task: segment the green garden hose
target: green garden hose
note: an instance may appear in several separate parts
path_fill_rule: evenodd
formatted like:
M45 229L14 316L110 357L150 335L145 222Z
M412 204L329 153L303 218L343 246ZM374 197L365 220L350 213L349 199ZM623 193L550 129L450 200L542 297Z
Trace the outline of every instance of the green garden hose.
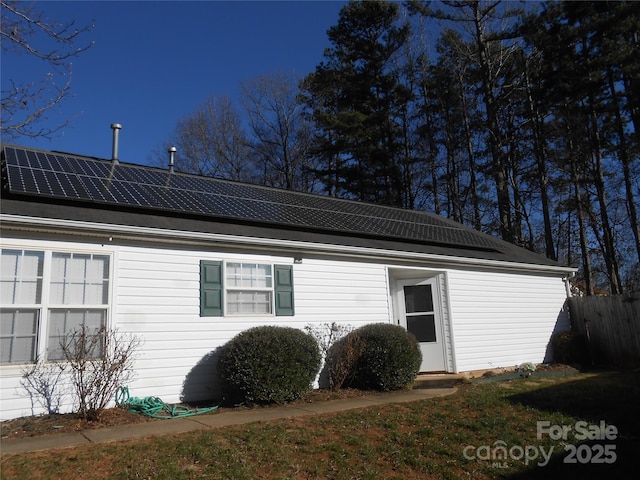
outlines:
M198 409L194 409L181 405L164 403L160 398L151 396L143 398L131 397L127 386L120 386L116 392L115 401L117 406L125 408L131 412L138 413L154 418L160 418L162 419L187 417L207 413L216 410L219 406Z

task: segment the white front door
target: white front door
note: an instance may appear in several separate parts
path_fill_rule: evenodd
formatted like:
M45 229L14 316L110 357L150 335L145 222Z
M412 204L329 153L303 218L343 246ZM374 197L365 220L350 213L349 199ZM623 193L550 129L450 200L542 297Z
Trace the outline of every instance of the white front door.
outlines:
M422 355L422 361L420 372L433 372L446 371L445 352L445 342L443 332L442 312L440 302L440 290L438 284L438 277L425 280L398 280L398 299L399 323L417 338Z

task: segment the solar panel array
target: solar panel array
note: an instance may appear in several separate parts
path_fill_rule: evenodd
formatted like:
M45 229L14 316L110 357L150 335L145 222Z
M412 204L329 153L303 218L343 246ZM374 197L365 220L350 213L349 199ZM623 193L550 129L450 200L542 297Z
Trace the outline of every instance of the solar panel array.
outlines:
M4 146L4 153L7 188L12 193L167 211L330 231L360 235L364 235L494 250L498 248L494 240L463 227L454 227L432 215L412 211L232 182L189 174L173 173L160 169L58 153L31 150L19 147Z

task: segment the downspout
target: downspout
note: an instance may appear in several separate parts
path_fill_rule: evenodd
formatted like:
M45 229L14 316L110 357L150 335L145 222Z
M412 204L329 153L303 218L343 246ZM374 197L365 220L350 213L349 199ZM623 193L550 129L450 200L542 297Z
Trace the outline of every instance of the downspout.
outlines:
M570 274L563 277L562 279L564 283L565 287L566 295L567 299L572 297L571 289L570 280L574 278L576 274L576 272L571 272Z

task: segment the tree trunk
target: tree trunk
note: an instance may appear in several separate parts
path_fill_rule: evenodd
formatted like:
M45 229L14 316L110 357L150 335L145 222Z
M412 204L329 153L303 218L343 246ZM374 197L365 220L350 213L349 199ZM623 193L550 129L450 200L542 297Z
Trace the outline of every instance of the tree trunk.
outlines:
M626 197L627 209L633 235L634 235L636 251L638 256L638 261L640 261L640 228L638 222L638 218L632 183L630 168L630 159L628 147L617 94L615 88L615 84L612 70L609 66L607 73L610 91L614 110L616 132L619 138L618 151L618 155L622 166Z
M473 215L473 227L480 232L481 228L481 220L480 205L477 180L476 175L476 167L474 159L473 139L471 133L471 123L469 117L469 111L467 107L466 97L464 91L464 85L461 73L459 72L458 76L459 92L462 108L466 146L469 167L470 183L469 187L472 199Z
M602 222L603 240L603 254L606 266L610 284L611 294L622 294L622 288L612 231L608 214L606 195L602 165L602 148L600 136L600 130L597 123L597 118L593 102L593 96L589 94L589 113L591 130L590 134L591 140L593 168L592 168L594 184Z
M548 174L544 143L541 127L543 121L539 116L533 100L528 65L525 59L524 64L524 69L526 93L526 98L533 142L533 149L536 160L537 168L537 178L539 183L541 199L544 228L545 246L546 257L557 260L557 256L554 244L550 213L549 185Z
M504 156L502 149L503 142L498 120L496 102L493 90L496 85L491 70L490 62L487 50L487 42L484 34L479 3L473 4L476 45L478 49L479 65L481 74L483 97L486 113L486 122L488 133L488 139L492 160L492 170L496 188L498 216L500 224L500 232L502 239L512 243L514 239L514 235L511 214L509 187Z
M572 182L578 222L579 230L579 239L581 251L581 256L585 286L585 295L594 295L590 256L586 234L585 219L585 210L583 204L581 182L577 167L577 163L573 153L573 142L569 139L569 152L571 172Z

